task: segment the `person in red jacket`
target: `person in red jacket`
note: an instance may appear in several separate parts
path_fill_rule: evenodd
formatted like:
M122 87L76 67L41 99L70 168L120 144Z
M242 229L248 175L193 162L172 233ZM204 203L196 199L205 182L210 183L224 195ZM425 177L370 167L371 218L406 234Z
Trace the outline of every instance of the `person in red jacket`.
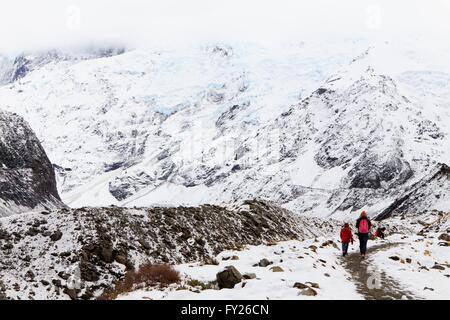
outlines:
M345 223L340 232L340 239L341 237L343 255L344 257L347 255L348 251L349 244L351 241L352 245L354 241L351 229L348 223Z

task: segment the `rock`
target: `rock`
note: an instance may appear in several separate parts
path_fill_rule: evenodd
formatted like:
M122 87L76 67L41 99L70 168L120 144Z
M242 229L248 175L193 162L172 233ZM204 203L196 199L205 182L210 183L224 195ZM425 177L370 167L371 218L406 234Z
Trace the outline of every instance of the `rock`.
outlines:
M80 271L80 275L82 280L94 282L99 280L100 276L95 265L89 262L82 259L79 265Z
M233 260L239 260L239 257L237 255L233 255L233 257L232 255L230 259Z
M243 273L243 278L248 280L251 279L256 279L256 274L254 273L245 273L244 275Z
M317 294L317 293L314 289L307 287L309 288L306 288L302 290L298 293L298 295L309 296L316 296Z
M40 281L42 285L47 286L50 284L49 282L43 279Z
M101 260L107 263L109 263L113 262L113 247L110 245L105 246L101 247L101 249L99 253Z
M58 276L61 278L65 280L68 280L70 276L70 275L64 272L65 271L60 271L59 273L58 271Z
M397 256L392 256L388 258L392 260L394 261L398 261L401 259Z
M316 252L317 250L317 246L313 245L311 245L310 244L309 249L311 249L311 251Z
M227 266L224 270L216 274L217 283L219 287L219 289L227 288L232 289L238 283L242 281L243 277L239 271L233 266Z
M261 259L258 264L258 266L262 267L266 267L272 264L273 263L268 260L269 259L263 258L265 259Z
M326 247L332 245L330 246L337 247L337 245L333 242L335 241L329 240L325 241L324 243L322 243L321 247Z
M88 300L94 297L94 294L88 289L86 289L85 293L81 295L81 299L86 300Z
M441 234L438 238L440 240L447 241L445 242L450 242L450 235L446 233Z
M121 264L126 265L128 263L128 259L126 255L122 254L119 254L115 256L115 261Z
M62 291L66 294L72 299L70 300L77 300L77 290L72 288L67 288L67 287Z
M35 228L36 227L31 227L26 233L26 235L31 236L35 236L40 233L39 229Z
M284 271L281 267L277 266L274 266L270 268L270 271L275 272L284 272Z
M139 244L145 249L149 250L151 247L149 243L144 239L142 239L142 238L138 240Z
M63 234L62 233L60 230L56 230L55 232L51 234L50 239L55 242L56 241L60 240L61 239Z
M26 277L28 281L33 281L35 277L35 274L32 272L34 271L28 270L25 275L25 277Z
M406 258L405 260L409 265L412 261L412 259L410 258Z
M431 268L431 269L440 270L445 270L445 267L438 264L436 264L432 267Z
M1 182L0 187L0 201L2 204L11 203L15 206L6 206L2 205L0 216L9 215L13 213L19 213L16 208L20 208L20 212L28 211L32 208L45 207L62 207L63 205L59 198L53 165L48 158L38 138L25 120L16 114L0 111L0 135L1 139L0 144L0 178ZM36 236L40 231L36 227L32 227L25 233L30 236Z
M52 284L56 287L60 288L62 284L61 285L61 280L57 279L53 279L52 282Z
M318 283L310 282L306 282L306 284L313 288L319 289L320 288Z
M302 289L306 289L310 287L308 286L307 285L300 282L296 282L293 287L295 288Z

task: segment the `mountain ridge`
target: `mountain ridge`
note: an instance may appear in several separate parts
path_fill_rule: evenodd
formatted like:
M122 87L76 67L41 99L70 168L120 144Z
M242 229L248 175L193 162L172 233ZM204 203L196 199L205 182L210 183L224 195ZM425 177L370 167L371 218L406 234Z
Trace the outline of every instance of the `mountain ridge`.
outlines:
M16 108L20 101L23 114L43 121L35 126L55 163L60 191L65 201L74 206L111 204L133 206L172 205L231 202L256 196L272 200L296 212L307 214L345 216L366 207L375 214L381 211L410 185L427 175L437 162L445 162L449 155L445 148L449 135L444 123L449 115L444 105L426 109L419 104L404 78L413 64L402 62L391 75L378 59L387 56L376 48L371 48L355 59L347 58L330 64L329 56L318 56L316 65L312 65L307 46L300 48L306 52L289 51L270 60L270 53L245 47L219 47L183 52L135 50L121 55L94 61L84 61L69 67L54 65L33 71L13 87L0 89L0 96L7 98L9 108ZM85 156L81 162L74 150ZM308 85L298 89L302 79ZM54 88L48 92L48 80ZM81 132L79 137L74 137L72 132ZM41 89L37 93L30 84ZM294 68L304 69L303 74Z

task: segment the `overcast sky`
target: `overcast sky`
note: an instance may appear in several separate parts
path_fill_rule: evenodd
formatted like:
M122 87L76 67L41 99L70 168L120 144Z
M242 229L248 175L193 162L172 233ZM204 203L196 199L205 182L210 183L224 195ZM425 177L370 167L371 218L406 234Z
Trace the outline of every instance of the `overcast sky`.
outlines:
M74 46L92 43L106 44L112 42L135 46L157 42L170 44L191 43L205 40L222 41L253 41L266 43L286 40L319 39L359 36L379 38L401 38L416 34L426 37L441 37L446 40L450 31L450 5L448 0L233 0L56 0L2 0L0 10L0 50L4 52L28 50L61 46Z

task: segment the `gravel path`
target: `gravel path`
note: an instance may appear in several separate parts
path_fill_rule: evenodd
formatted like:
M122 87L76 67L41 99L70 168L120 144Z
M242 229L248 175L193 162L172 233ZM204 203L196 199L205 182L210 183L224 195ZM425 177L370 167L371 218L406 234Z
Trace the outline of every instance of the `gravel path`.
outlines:
M356 285L358 291L366 300L388 300L411 299L418 299L411 293L402 288L402 285L395 280L379 270L374 270L370 256L374 253L378 251L386 250L401 244L398 243L387 243L370 247L370 241L367 255L365 259L362 259L359 253L353 253L341 258L343 266L347 269Z

